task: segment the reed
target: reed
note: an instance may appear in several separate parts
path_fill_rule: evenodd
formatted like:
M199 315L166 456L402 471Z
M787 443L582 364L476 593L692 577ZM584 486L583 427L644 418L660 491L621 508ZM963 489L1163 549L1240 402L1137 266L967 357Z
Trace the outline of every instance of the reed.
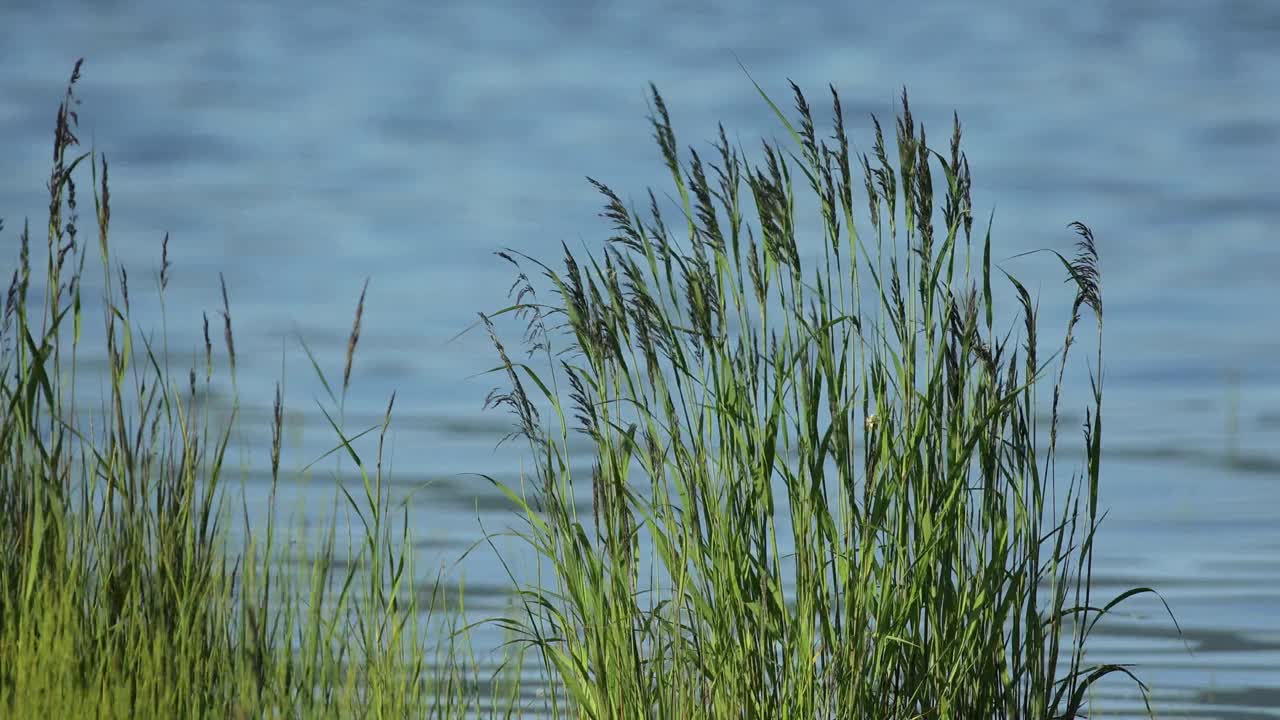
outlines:
M408 516L396 511L383 487L382 444L394 403L393 395L381 425L350 435L340 422L365 303L362 290L347 350L340 395L333 393L315 356L306 348L333 409L321 407L339 439L335 451L352 459L359 477L354 494L338 476L334 510L318 531L281 530L276 501L277 483L294 479L282 468L283 392L278 382L270 422L271 501L264 527L252 525L226 455L240 407L237 393L225 424L216 424L196 393L210 394L221 358L233 389L237 382L232 308L225 281L221 286L224 355L215 352L206 315L203 352L180 379L168 370L180 357L132 325L131 303L143 302L123 266L112 272L108 160L92 152L76 154L78 62L58 111L49 188L48 258L43 288L33 284L29 226L21 231L19 261L7 291L0 334L0 639L0 714L9 717L473 717L486 683L476 668L457 661L467 648L456 621L444 617L438 587L415 587ZM102 266L105 349L80 347L89 298L82 296L84 264L92 250L80 230L77 176L91 170L97 254ZM105 358L108 373L98 409L77 387L77 362L84 356ZM166 235L157 280L160 308L172 275ZM355 446L377 430L376 467L366 467ZM232 538L228 525L237 509L244 514L244 539ZM359 519L355 535L338 530L341 517Z
M755 85L795 145L763 144L764 164L749 169L721 126L713 164L692 147L682 159L666 105L654 86L650 122L673 185L679 220L668 226L650 189L647 213L627 207L611 187L592 179L615 231L603 247L576 254L565 247L562 270L512 249L498 254L518 268L512 305L482 316L508 383L489 402L512 411L533 458L528 489L500 486L524 512L522 535L538 554L537 578L510 575L521 586L521 613L501 621L540 657L551 688L543 710L552 717L871 718L1071 718L1089 715L1089 689L1110 674L1129 676L1149 704L1148 688L1124 665L1088 662L1089 633L1120 601L1152 589L1135 588L1102 602L1090 590L1101 476L1102 382L1095 375L1085 405L1083 471L1064 479L1056 469L1063 376L1080 330L1097 331L1093 367L1101 369L1103 304L1096 237L1078 221L1076 257L1056 255L1075 291L1061 349L1048 358L1039 351L1037 305L1023 283L992 265L991 227L974 234L970 170L957 117L941 152L930 146L904 95L892 145L875 119L871 155L851 156L838 94L832 87L834 135L819 141L809 104L794 82L795 124ZM1006 281L1016 295L1021 339L996 326L992 284ZM523 320L530 361L512 360L494 322L505 314ZM802 240L793 177L813 192L821 235ZM590 478L570 472L570 433L588 437L595 460ZM591 515L575 510L589 492ZM745 183L754 209L739 196ZM1036 411L1049 402L1047 423Z
M458 616L442 617L441 587L415 581L409 515L391 504L381 454L396 396L377 426L349 432L344 416L369 285L362 286L338 384L330 385L319 358L302 345L327 395L320 408L336 435L331 454L352 462L358 482L337 475L333 510L317 532L290 527L278 516L276 488L285 479L283 386L278 383L268 425L271 492L264 524L253 524L226 457L239 416L232 296L221 282L222 349L216 353L206 315L201 350L176 380L177 353L134 327L128 274L112 262L107 159L76 151L78 62L59 109L55 134L43 285L32 283L30 230L25 225L0 328L0 704L5 716L198 717L678 717L1069 718L1089 713L1089 688L1117 672L1147 690L1126 666L1090 664L1085 653L1090 631L1119 603L1150 588L1135 588L1101 603L1090 591L1101 469L1102 383L1096 378L1086 402L1083 473L1058 480L1058 413L1069 352L1087 316L1098 330L1094 367L1101 368L1102 295L1094 235L1081 223L1076 257L1057 255L1076 291L1061 350L1047 359L1038 354L1036 306L1024 285L1005 273L1022 315L1020 342L994 324L990 227L974 241L969 169L955 119L948 153L931 150L903 95L895 165L877 121L871 155L852 159L835 90L833 146L818 140L807 101L795 86L796 126L761 92L796 144L799 156L765 142L763 167L746 168L721 127L715 166L692 151L683 166L665 103L653 88L655 137L676 187L686 240L676 241L650 192L647 220L595 179L616 232L601 251L566 255L562 272L511 249L501 257L542 271L554 300L547 304L521 268L510 306L483 318L510 386L488 400L514 412L536 465L530 490L502 487L520 509L540 563L533 581L516 576L516 610L492 621L511 635L510 655L493 676L482 677ZM86 159L91 176L106 348L82 349L84 267L92 245L81 236L77 189ZM504 314L524 319L527 343L549 367L512 360L493 320ZM797 167L815 196L821 237L802 244L791 174ZM78 362L88 352L107 361L101 398L78 389ZM519 673L526 653L541 663L546 691L536 703L521 699ZM588 436L595 462L590 479L570 473L570 432ZM206 397L223 371L234 392L229 420L215 424ZM166 235L156 280L162 317L171 268ZM228 527L242 513L243 541ZM867 204L853 200L858 173ZM575 508L589 492L591 515ZM739 198L745 181L754 211Z

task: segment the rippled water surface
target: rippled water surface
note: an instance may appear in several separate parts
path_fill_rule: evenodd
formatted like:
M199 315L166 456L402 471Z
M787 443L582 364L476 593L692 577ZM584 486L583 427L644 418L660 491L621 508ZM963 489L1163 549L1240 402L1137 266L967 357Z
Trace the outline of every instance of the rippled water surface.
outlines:
M249 471L247 489L258 504L266 498L267 413L285 349L290 456L298 467L328 449L332 436L314 401L321 392L293 335L303 335L332 373L339 373L356 298L366 276L371 281L347 418L353 428L376 423L392 390L398 393L392 460L397 489L408 494L425 567L454 556L486 528L510 525L509 509L471 471L515 478L519 446L493 447L511 425L506 415L481 411L495 357L482 333L461 333L481 311L502 307L513 273L490 253L507 246L554 261L560 246L598 248L609 231L586 174L607 183L629 202L669 183L645 119L647 82L655 82L670 108L681 145L705 148L720 121L756 162L760 137L786 137L736 62L734 53L776 101L789 106L788 77L806 91L820 119L828 120L827 82L840 90L855 151L870 150L869 112L888 120L904 84L932 139L946 137L953 108L964 122L978 218L994 210L993 253L998 260L1040 247L1070 250L1069 221L1084 220L1099 237L1107 316L1104 523L1095 578L1104 592L1145 584L1162 590L1185 632L1180 640L1158 602L1138 603L1101 627L1094 658L1136 662L1166 717L1280 718L1280 410L1280 174L1280 6L1270 2L919 3L908 6L841 3L535 3L210 3L199 6L138 0L130 3L4 3L0 8L0 124L5 172L0 175L0 267L10 267L23 215L41 227L54 112L73 61L84 56L80 136L111 159L114 252L141 279L158 267L161 237L171 233L170 345L185 352L200 345L200 312L219 308L218 272L225 275L236 324L246 422L263 428L232 450ZM1002 262L1041 296L1046 335L1055 335L1068 301L1057 263L1036 255ZM502 607L503 577L491 555L476 553L464 566L479 611ZM1109 717L1140 708L1127 685L1104 685L1097 707ZM286 494L324 508L334 489L322 474ZM134 313L155 322L159 314L137 302Z

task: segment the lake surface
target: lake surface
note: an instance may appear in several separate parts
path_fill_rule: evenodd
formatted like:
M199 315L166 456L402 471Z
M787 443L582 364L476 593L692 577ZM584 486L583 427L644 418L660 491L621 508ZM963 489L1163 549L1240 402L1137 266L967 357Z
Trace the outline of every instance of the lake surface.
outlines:
M236 331L245 434L232 455L247 468L251 502L265 502L269 403L286 352L289 462L299 468L329 448L333 437L315 403L323 394L294 335L305 337L332 377L339 377L360 285L371 278L346 420L355 429L377 422L393 389L397 394L391 461L397 488L412 497L421 568L447 562L481 533L512 524L508 509L472 471L514 479L522 455L516 442L494 449L511 422L501 411L481 412L484 395L503 378L477 375L497 362L483 332L459 334L483 311L503 307L514 274L491 253L508 246L555 263L563 240L573 249L600 248L609 230L588 174L640 205L651 185L662 201L671 184L645 119L647 82L655 82L670 109L681 148L707 148L719 120L756 163L760 139L787 137L734 58L786 109L791 107L788 77L806 91L822 133L829 133L829 82L839 89L854 150L870 151L870 112L890 126L904 84L914 113L941 147L958 111L974 176L975 219L994 211L993 257L1041 296L1042 338L1059 337L1070 297L1051 256L1005 259L1044 246L1071 254L1070 221L1083 220L1098 236L1106 310L1104 522L1095 572L1102 593L1148 584L1165 594L1185 632L1182 642L1157 602L1137 603L1099 628L1093 659L1135 662L1165 717L1280 718L1280 242L1280 92L1280 6L1272 2L1106 2L914 4L908 14L844 3L602 3L373 3L229 2L193 6L138 0L131 3L5 3L0 10L0 135L6 172L0 175L0 276L9 277L23 217L42 228L54 112L75 59L85 56L80 137L111 161L114 253L131 271L135 316L158 329L156 303L144 303L167 231L173 268L166 309L171 349L186 354L201 346L200 316L220 309L218 273L226 279ZM477 613L501 608L505 578L491 554L476 553L463 566ZM1140 709L1128 685L1103 685L1097 710L1116 718ZM284 490L285 500L325 509L334 487L322 477ZM86 272L86 296L95 296L101 272ZM89 322L89 348L102 333Z

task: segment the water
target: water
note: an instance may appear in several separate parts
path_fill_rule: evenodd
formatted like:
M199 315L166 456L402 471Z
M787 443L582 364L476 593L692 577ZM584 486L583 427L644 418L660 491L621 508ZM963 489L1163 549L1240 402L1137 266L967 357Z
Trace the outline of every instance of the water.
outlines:
M250 498L266 498L267 415L283 352L292 422L288 460L298 467L328 449L332 436L315 405L322 392L293 336L301 333L336 378L361 284L372 277L347 414L353 428L376 423L392 390L397 390L392 459L399 493L426 483L411 501L425 566L453 556L480 532L512 523L483 480L459 473L487 472L511 479L519 466L519 445L494 446L510 419L479 408L498 376L476 376L496 361L482 332L458 335L483 311L502 307L513 273L490 252L508 246L553 261L560 247L599 247L609 228L584 174L605 181L630 203L670 186L645 118L646 83L654 81L670 107L681 147L706 148L719 120L756 162L759 137L786 137L734 60L734 52L776 101L789 108L788 77L804 88L821 122L829 118L827 82L840 90L855 150L870 150L869 111L888 122L903 84L932 137L941 144L955 108L965 126L978 218L996 208L993 255L999 260L1041 246L1071 251L1068 221L1083 219L1099 237L1107 314L1105 503L1112 509L1100 537L1097 576L1103 591L1148 584L1163 591L1184 629L1189 653L1158 605L1135 603L1129 615L1101 625L1095 658L1135 662L1168 716L1249 718L1280 716L1280 522L1280 321L1277 162L1280 158L1280 97L1264 78L1280 76L1280 8L1268 2L1028 3L1011 10L996 2L915 4L906 14L836 2L789 5L749 1L692 9L674 3L456 4L377 2L365 6L231 2L192 7L144 0L132 3L6 3L0 11L0 119L6 171L0 178L0 257L14 259L22 216L41 227L54 111L74 59L85 56L81 138L109 155L114 206L113 252L130 268L136 315L156 326L155 302L144 305L166 231L174 267L166 311L171 347L185 355L201 345L200 313L219 310L218 272L230 291L248 428L233 453L251 468ZM1042 296L1046 338L1056 335L1067 298L1057 263L1043 255L1003 263ZM460 569L500 607L503 577L492 557L478 552ZM1125 686L1105 684L1100 709L1109 715L1137 709ZM330 500L334 486L322 476L290 497Z

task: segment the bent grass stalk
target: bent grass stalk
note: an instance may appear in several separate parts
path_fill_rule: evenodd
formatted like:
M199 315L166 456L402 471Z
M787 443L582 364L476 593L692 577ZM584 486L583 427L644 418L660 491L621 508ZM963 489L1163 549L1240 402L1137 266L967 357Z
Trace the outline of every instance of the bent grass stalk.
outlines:
M1151 588L1132 588L1098 607L1090 592L1100 477L1102 386L1095 376L1084 428L1085 469L1058 488L1057 437L1063 373L1084 310L1098 327L1096 368L1101 368L1102 299L1094 234L1079 222L1077 257L1058 256L1077 292L1057 360L1039 358L1036 307L1025 286L1006 272L1022 313L1022 345L995 328L990 223L974 244L971 178L956 117L946 155L933 149L913 118L905 91L896 125L896 164L877 119L872 154L852 159L835 88L833 146L817 138L807 99L792 83L799 120L795 126L757 85L800 154L764 142L765 165L747 169L720 127L716 166L691 148L683 165L666 105L652 85L654 135L675 187L684 240L669 229L650 190L648 218L593 178L615 232L603 249L576 256L565 246L562 271L512 249L498 254L518 268L513 305L482 317L510 386L489 396L489 405L510 407L532 452L537 483L531 493L499 485L525 512L524 537L553 576L549 583L519 579L523 611L501 622L541 656L550 688L544 709L551 717L1072 718L1088 714L1090 688L1111 673L1131 677L1150 708L1148 688L1124 665L1087 663L1087 637L1117 603ZM548 360L545 368L510 359L493 321L509 313L527 321L526 342ZM822 237L801 243L792 172L797 168L817 200ZM590 479L570 472L569 432L588 436L595 459ZM1053 379L1047 447L1038 439L1037 388ZM543 275L555 300L544 304L523 266ZM754 202L758 233L744 221L743 182ZM590 489L592 515L579 516L574 498ZM866 205L853 201L859 165Z

